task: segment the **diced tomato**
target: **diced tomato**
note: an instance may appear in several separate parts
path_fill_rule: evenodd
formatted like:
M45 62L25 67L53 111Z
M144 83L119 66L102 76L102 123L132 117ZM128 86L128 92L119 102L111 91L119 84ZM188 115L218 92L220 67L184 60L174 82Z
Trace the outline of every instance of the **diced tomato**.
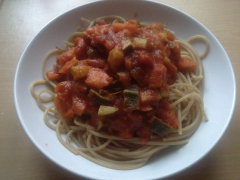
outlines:
M74 40L75 43L77 47L86 47L86 44L83 38L81 37L76 37Z
M67 119L72 119L74 115L73 111L72 110L72 101L71 96L72 94L73 82L68 81L64 81L60 83L55 87L56 96L54 100L55 105L57 110L59 111L61 115Z
M177 64L178 70L184 73L187 73L194 72L196 68L197 64L196 62L187 58L181 58L178 62Z
M135 33L137 31L137 27L136 24L130 23L116 23L112 25L112 26L114 30L114 31L118 32L122 30L127 30L131 32L131 33Z
M85 60L80 60L79 63L81 65L86 65L98 68L104 68L105 64L106 64L104 60L100 59L83 59Z
M104 71L101 69L97 68L93 68L89 70L87 77L85 81L86 84L91 87L98 89L100 89L107 86L112 82L112 78Z
M178 128L179 123L177 119L176 114L173 110L168 110L170 111L164 111L161 113L161 117L163 121L164 122L171 127L176 129L177 128Z
M137 59L137 60L141 65L145 66L150 67L152 68L153 64L153 59L150 54L151 53L146 53L148 52L141 50L137 50L139 51L135 51L133 58Z
M78 84L76 84L72 81L64 81L60 83L55 87L56 96L54 100L55 105L57 109L63 117L70 120L71 118L72 120L75 115L79 115L79 116L83 114L86 108L86 104L85 100L75 95L76 92L77 94L76 88L78 88Z
M173 63L169 62L165 62L165 66L167 67L168 73L168 82L171 83L175 81L177 77L177 68Z
M139 85L144 86L146 85L145 73L143 69L140 67L136 67L134 68L130 71L131 77L135 80L136 80Z
M171 110L171 106L169 101L166 99L161 99L160 103L159 101L159 106L160 110L165 111Z
M104 25L100 25L102 26L97 25L92 27L86 31L86 36L89 37L90 41L90 45L98 49L98 50L105 51L107 51L104 49L110 50L115 47L115 42L113 38L114 38L113 35L114 35L112 27L108 24ZM99 47L103 47L104 48L100 48L99 50Z
M82 94L81 93L83 94L88 92L88 87L82 82L75 82L74 85L73 93L76 94L80 94L78 93Z
M69 61L75 56L76 52L76 48L71 48L67 50L62 53L58 56L57 57L57 64L61 65L62 66L68 61Z
M175 111L171 108L170 103L165 99L164 99L160 101L159 112L158 110L158 115L162 120L165 123L169 126L176 129L177 127L178 129L179 124Z
M80 59L84 58L85 55L87 50L87 45L85 41L82 37L78 37L75 39L76 47L77 45L76 49L77 48L75 51L76 54L78 59Z
M149 76L149 88L162 88L166 86L167 86L167 71L166 67L162 64L155 64L153 69Z
M147 89L142 89L140 92L140 99L141 103L149 103L151 102L160 100L161 97L159 93L158 94L155 90Z
M179 60L181 56L180 55L180 46L178 42L174 41L170 41L169 44L170 47L169 48L171 53L169 57L169 58L175 62L179 62L177 61Z
M137 20L131 20L121 23L109 23L102 20L93 26L84 31L82 35L74 38L73 41L74 46L66 50L57 57L57 61L52 70L46 73L48 79L54 81L59 82L55 89L55 97L54 101L56 109L62 117L66 118L68 123L72 123L74 118L81 117L81 120L104 133L114 136L126 139L137 138L145 142L151 139L152 133L156 136L162 137L162 125L165 128L178 128L179 124L175 110L170 106L169 89L170 85L176 81L178 72L188 73L192 72L196 69L197 63L187 58L181 58L181 48L179 42L175 40L174 34L166 29L163 24L155 23L151 25L141 25ZM116 107L118 111L112 114L98 115L99 105ZM129 103L126 102L136 100L140 102L133 108L127 108ZM158 134L152 126L158 122L159 124L159 133ZM132 93L132 99L126 96Z
M58 83L56 87L55 88L55 93L56 91L57 95L64 96L64 98L70 97L68 96L71 95L71 94L74 84L72 81L63 81L59 83Z
M71 100L66 98L62 98L65 96L59 96L57 95L54 100L54 103L56 108L61 115L65 118L69 120L71 120L74 116L74 112L72 110Z
M64 74L66 74L70 72L70 68L75 65L79 62L76 58L71 59L73 60L68 61L59 69L59 73Z
M62 76L58 73L54 71L48 71L46 74L47 78L51 81L56 81L60 79L61 77Z
M120 98L116 98L114 102L114 106L119 108L120 109L124 109L124 98L122 97L118 97Z
M132 69L133 65L131 58L126 57L124 60L124 64L126 69L128 70Z
M172 74L174 76L176 76L177 71L177 67L172 63L170 62L169 62L165 63L165 64L171 75Z
M67 110L63 115L63 117L69 120L72 120L73 119L75 115L72 109L70 108L68 109Z
M163 53L161 49L157 49L153 51L152 56L154 60L154 63L157 64L164 62L163 61Z
M86 103L84 99L83 101L83 99L76 96L75 95L72 99L72 104L73 102L72 107L72 109L75 114L81 116L84 112L86 108Z

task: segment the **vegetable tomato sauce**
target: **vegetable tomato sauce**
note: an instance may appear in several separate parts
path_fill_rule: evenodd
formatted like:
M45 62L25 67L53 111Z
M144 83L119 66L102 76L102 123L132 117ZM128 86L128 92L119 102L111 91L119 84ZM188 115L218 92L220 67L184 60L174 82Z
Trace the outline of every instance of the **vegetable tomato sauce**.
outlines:
M123 23L108 24L103 21L99 21L93 26L85 31L82 36L75 37L73 40L74 46L69 48L57 56L55 64L52 71L47 72L48 79L57 83L55 90L56 96L54 101L56 108L61 115L66 119L69 124L73 123L73 118L79 118L84 122L94 127L101 132L127 139L134 137L138 137L143 140L149 140L151 136L161 136L161 133L169 129L175 129L179 126L175 111L171 107L168 98L169 86L176 81L178 71L185 73L194 71L197 63L187 58L181 58L180 53L180 47L176 40L172 32L166 29L163 24L154 23L149 25L143 25L133 19Z

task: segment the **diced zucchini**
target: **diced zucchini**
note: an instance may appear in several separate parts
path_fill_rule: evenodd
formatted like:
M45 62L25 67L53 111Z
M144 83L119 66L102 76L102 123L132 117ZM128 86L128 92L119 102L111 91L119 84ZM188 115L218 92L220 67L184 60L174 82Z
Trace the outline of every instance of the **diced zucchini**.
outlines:
M126 72L117 72L117 74L119 77L124 76L128 75L127 74Z
M123 51L117 48L112 49L109 53L108 58L108 63L110 67L113 71L117 71L119 68L124 62L124 56Z
M118 108L117 107L109 106L100 105L98 112L99 117L100 116L104 116L108 115L113 114L118 111Z
M94 51L94 49L90 48L87 50L87 55L89 55L93 53Z
M138 48L145 49L147 46L147 39L135 37L134 39L133 37L133 46L134 48Z
M111 101L109 97L106 97L101 95L96 91L92 89L90 89L90 93L91 93L95 96L93 97L95 101L99 104L109 104L110 100Z
M166 124L162 122L163 121L155 116L153 116L152 119L152 123L150 127L151 131L156 134L160 135L164 133L165 131L169 129L169 128Z
M129 54L133 49L133 45L131 41L129 40L127 40L123 42L123 47L122 47L124 54Z
M166 57L163 59L164 63L171 63L171 60L167 57Z
M83 65L79 66L72 66L71 69L71 73L74 79L74 80L78 80L87 76L88 72L91 68L91 66Z
M137 89L126 89L123 91L124 97L124 104L125 108L132 109L138 109L139 107L139 90Z

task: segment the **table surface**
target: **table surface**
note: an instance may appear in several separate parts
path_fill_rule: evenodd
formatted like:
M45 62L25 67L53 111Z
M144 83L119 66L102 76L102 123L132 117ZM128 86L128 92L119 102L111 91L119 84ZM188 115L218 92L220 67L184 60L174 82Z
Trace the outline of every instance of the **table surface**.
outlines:
M0 165L0 179L33 179L37 180L48 179L77 179L80 178L62 169L53 163L37 150L37 149L30 141L24 132L21 126L16 113L13 100L13 79L17 63L21 54L26 46L30 41L47 22L66 11L90 1L69 0L67 1L51 0L0 0L0 83ZM206 26L217 36L229 55L236 75L237 86L239 89L240 63L239 59L240 55L240 0L179 0L158 0L186 12L194 17ZM174 179L178 180L189 179L212 179L220 180L224 179L233 180L240 178L240 145L238 137L240 137L240 129L239 122L240 112L238 108L240 101L237 99L235 111L231 122L226 132L221 140L210 153L199 162L190 168L168 179Z

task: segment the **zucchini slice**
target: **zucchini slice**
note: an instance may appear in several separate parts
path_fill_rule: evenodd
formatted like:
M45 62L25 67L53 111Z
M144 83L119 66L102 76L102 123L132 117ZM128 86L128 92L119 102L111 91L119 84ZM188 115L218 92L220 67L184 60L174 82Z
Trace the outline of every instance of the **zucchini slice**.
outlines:
M123 91L124 99L124 104L125 108L132 109L138 109L139 107L139 90L137 89L126 89Z
M113 114L118 111L118 108L116 107L110 106L100 105L99 109L98 110L98 115L100 116L104 116Z

